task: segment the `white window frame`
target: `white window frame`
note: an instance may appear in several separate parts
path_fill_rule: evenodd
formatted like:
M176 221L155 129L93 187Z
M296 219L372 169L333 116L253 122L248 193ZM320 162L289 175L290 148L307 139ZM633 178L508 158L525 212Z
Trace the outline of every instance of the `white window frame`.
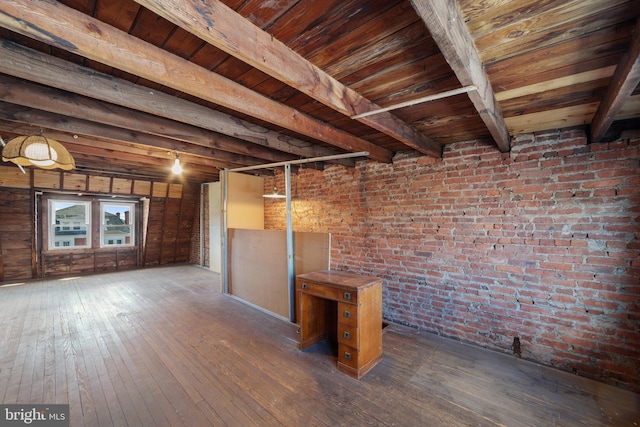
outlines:
M100 201L100 248L127 247L136 246L136 231L135 222L136 202L104 201ZM128 208L130 213L128 226L130 227L130 231L128 235L130 236L130 243L117 243L111 244L105 243L106 215L106 207L117 207ZM114 237L109 238L115 242L119 241L118 238Z
M47 246L49 250L60 250L81 249L92 248L91 217L91 202L87 201L82 201L63 199L49 199L48 204L48 211L49 225ZM75 224L64 225L56 224L56 206L63 205L65 204L74 205L83 205L85 209L86 245L71 245L69 242L59 238L58 241L59 245L56 246L56 227L66 227L70 232L74 226L79 226L77 223Z

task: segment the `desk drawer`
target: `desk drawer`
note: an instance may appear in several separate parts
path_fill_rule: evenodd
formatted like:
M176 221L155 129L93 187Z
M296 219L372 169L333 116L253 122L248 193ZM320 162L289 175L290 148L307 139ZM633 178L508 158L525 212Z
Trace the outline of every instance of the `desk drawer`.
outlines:
M342 323L338 323L337 330L337 339L339 343L345 344L354 348L359 348L359 331L356 326L348 325Z
M338 302L338 318L337 320L339 324L342 323L342 324L354 327L358 325L358 306L342 302Z
M296 281L296 289L300 291L336 301L343 301L355 304L357 303L357 292L348 291L338 288L304 280Z
M339 289L334 288L311 282L306 281L302 281L297 283L297 290L310 294L329 299L334 300L338 299L339 293Z
M354 369L359 369L359 353L358 349L349 346L341 343L339 343L338 348L339 348L338 357L338 362L342 363Z

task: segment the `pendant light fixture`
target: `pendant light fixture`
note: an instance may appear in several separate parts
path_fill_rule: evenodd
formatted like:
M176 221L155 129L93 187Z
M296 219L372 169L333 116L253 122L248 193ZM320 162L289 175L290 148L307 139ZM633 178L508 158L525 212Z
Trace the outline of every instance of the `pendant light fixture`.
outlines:
M266 198L286 198L286 194L280 194L278 191L277 187L274 187L272 191L272 192L264 194L263 197Z
M48 138L43 135L29 135L25 136L19 136L10 140L4 147L2 151L2 160L6 162L12 162L20 166L33 166L44 169L56 169L71 170L75 168L75 161L72 156L62 144L55 140Z

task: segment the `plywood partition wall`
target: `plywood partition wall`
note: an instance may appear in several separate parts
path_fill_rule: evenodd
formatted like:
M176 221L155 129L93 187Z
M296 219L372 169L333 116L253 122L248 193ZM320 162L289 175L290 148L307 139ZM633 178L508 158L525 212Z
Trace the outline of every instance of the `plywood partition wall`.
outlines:
M229 293L260 308L287 319L290 319L287 259L286 231L272 230L229 229ZM299 274L329 268L330 234L322 233L301 232L294 234L295 274Z
M264 199L262 196L264 192L264 187L263 178L255 176L239 173L228 173L227 212L227 228L233 228L256 229L264 229Z
M209 230L209 243L208 247L209 251L209 267L213 272L222 273L222 193L221 182L213 182L208 184L209 218L208 224Z

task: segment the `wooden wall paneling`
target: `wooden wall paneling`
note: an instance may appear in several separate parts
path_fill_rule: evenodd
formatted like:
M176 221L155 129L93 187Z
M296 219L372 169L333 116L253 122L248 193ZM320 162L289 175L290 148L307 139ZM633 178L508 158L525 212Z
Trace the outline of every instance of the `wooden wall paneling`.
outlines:
M178 224L179 220L181 203L182 199L171 198L167 197L166 200L161 253L161 264L171 263L175 262L175 251L178 232Z
M44 277L54 277L63 276L71 274L79 274L83 275L95 273L137 268L137 249L134 248L130 249L126 249L105 250L86 252L51 254L47 254L45 258Z
M33 222L31 218L31 190L16 188L3 188L0 192L0 235L2 250L1 260L4 280L18 280L31 279L33 275L32 254L32 244Z
M89 192L109 193L111 186L111 180L109 177L97 176L89 176Z
M164 221L164 211L165 197L152 197L149 202L149 214L147 226L147 231L144 261L145 266L157 265L160 264L160 251L162 244L162 240ZM153 183L153 187L155 187L157 183Z
M14 166L0 166L0 187L25 188L31 188L31 174L28 170L26 174L21 172L20 169Z
M34 185L36 188L53 189L62 189L61 179L61 175L59 172L40 169L33 169L34 177Z
M182 197L180 199L180 207L177 218L176 227L176 238L174 248L174 262L178 262L182 257L183 247L184 239L183 232L185 231L182 222L184 217L186 216L184 211L189 208L186 206L193 200L185 200L188 198L185 194L181 192Z
M161 225L159 228L160 233L159 258L158 262L161 266L163 264L165 259L164 248L166 240L166 224L168 205L168 200L170 200L166 197L162 200L163 204L162 215L162 220Z
M96 272L119 270L132 269L138 267L138 250L135 248L118 248L113 250L103 251L95 251L96 265Z
M137 250L122 249L118 251L118 263L119 269L132 269L137 268Z
M112 193L121 194L131 194L132 192L133 181L131 179L113 178L112 181Z
M147 246L145 250L145 257L144 266L154 266L160 264L160 242L161 234L149 232L147 239ZM151 223L149 225L151 228Z
M172 204L171 199L165 198L165 207L164 211L162 231L160 251L160 263L161 265L169 263L173 261L174 248L175 230L173 230L168 226L171 222L171 216Z
M118 270L131 269L138 267L137 260L137 250L128 248L124 248L116 251L116 256L117 268Z
M192 259L192 252L194 248L192 244L194 236L194 230L196 230L199 236L200 230L200 213L202 200L200 196L201 188L199 185L192 185L188 194L191 200L187 204L188 210L182 221L183 245L182 259L186 262Z
M171 246L170 257L173 262L177 262L179 251L179 246L181 234L181 220L183 211L184 201L183 188L182 184L170 184L168 196L169 199L175 198L177 200L174 203L176 208L175 219L175 236Z
M84 274L91 273L95 272L95 251L90 252L75 253L71 254L69 258L70 262L70 272Z
M182 221L184 232L184 238L187 249L183 255L189 260L193 259L193 252L196 248L193 246L194 238L199 237L201 226L201 205L204 200L201 196L202 189L201 185L197 185L193 184L190 188L190 197L192 201L189 203L190 207L188 214ZM198 259L200 264L202 265L202 261L200 258L200 253L201 251L200 244L198 244Z
M80 191L82 192L87 191L87 175L79 174L67 173L63 173L63 190Z
M165 243L166 221L168 205L168 197L167 197L169 185L163 182L152 182L151 189L151 198L149 202L149 209L144 261L144 266L153 265L165 264L164 259L163 248Z
M43 278L54 276L66 275L70 273L70 254L48 254L44 257Z
M109 251L107 252L100 252L96 253L96 272L112 271L117 269L118 265L117 264L117 259L116 255L117 251Z
M170 198L182 198L183 192L183 184L177 184L173 183L169 185L168 196Z
M189 262L191 254L191 247L193 227L196 222L196 217L199 213L199 207L200 203L198 186L191 185L187 185L183 187L181 209L178 225L178 235L176 249L176 262Z
M179 232L181 209L182 199L175 199L172 204L173 206L173 212L170 218L170 223L166 225L169 232L169 240L166 246L166 253L168 257L165 261L166 262L172 263L176 262L177 256L177 246L179 238Z
M145 181L135 180L133 184L133 194L141 196L150 196L151 194L151 182L147 181Z
M159 182L153 182L152 189L152 197L161 197L163 198L167 196L168 185L167 183Z

